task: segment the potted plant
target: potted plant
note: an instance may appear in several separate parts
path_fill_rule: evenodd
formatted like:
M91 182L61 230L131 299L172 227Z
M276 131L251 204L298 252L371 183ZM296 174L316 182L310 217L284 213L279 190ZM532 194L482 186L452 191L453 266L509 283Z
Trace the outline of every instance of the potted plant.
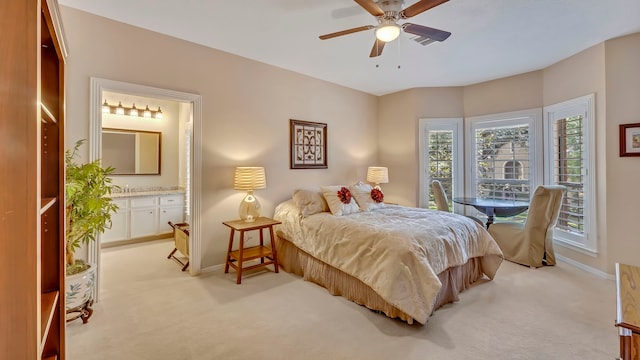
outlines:
M75 259L75 251L79 249L82 244L87 244L96 240L96 236L111 227L111 214L119 208L112 201L110 194L119 187L111 184L112 180L109 176L115 169L111 167L103 168L99 160L83 164L76 163L79 148L85 140L80 140L75 143L74 149L65 151L66 178L65 183L66 217L66 293L67 322L81 317L85 324L93 311L91 307L93 301L91 297L96 276L96 267L84 261Z

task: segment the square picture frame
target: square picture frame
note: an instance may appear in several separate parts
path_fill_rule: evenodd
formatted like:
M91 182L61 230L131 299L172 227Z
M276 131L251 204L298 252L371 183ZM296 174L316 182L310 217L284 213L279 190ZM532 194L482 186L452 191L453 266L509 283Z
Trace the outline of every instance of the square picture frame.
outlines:
M290 119L290 169L324 169L328 168L327 155L327 123L322 123Z
M619 126L620 130L620 157L625 157L640 156L640 123L635 123L631 124L622 124Z

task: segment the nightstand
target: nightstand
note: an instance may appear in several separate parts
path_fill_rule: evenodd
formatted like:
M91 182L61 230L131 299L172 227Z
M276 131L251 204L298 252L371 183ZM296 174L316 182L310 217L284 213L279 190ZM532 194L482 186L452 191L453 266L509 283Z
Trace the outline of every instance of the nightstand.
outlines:
M265 217L260 217L252 222L246 222L242 220L225 221L223 224L230 228L230 233L227 256L226 255L225 273L228 273L230 267L234 268L237 272L237 284L241 284L242 272L246 270L263 267L273 264L275 272L278 273L279 269L273 229L273 225L281 224L281 222ZM256 246L245 248L244 243L245 232L253 230L258 230L260 234L260 244ZM263 230L268 228L270 236L270 247L264 246L264 241ZM239 248L233 251L233 244L236 230L240 233L239 240ZM260 263L245 267L243 267L243 262L260 259Z

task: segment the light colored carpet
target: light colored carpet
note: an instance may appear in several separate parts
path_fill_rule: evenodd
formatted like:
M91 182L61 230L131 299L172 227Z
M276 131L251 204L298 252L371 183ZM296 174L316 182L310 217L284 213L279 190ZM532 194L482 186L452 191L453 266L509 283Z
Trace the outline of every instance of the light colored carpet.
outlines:
M392 359L615 359L618 349L617 330L614 326L615 314L615 283L584 272L564 263L551 267L532 269L504 261L494 281L474 286L463 293L460 302L448 305L435 312L426 325L411 325L391 319L328 293L322 288L285 272L258 271L244 278L241 285L235 285L236 274L232 269L228 275L221 271L194 277L180 271L179 263L165 258L173 247L170 239L106 249L102 253L102 296L89 323L84 325L78 320L67 325L67 359L93 359Z

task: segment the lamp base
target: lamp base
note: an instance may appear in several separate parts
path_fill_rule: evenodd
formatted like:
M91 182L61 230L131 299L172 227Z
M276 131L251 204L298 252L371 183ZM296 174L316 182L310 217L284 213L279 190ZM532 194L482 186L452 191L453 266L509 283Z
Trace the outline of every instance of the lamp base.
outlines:
M247 195L245 197L241 203L239 209L239 214L241 219L246 222L253 222L260 217L260 212L261 206L256 197L254 196L252 191L248 191Z

